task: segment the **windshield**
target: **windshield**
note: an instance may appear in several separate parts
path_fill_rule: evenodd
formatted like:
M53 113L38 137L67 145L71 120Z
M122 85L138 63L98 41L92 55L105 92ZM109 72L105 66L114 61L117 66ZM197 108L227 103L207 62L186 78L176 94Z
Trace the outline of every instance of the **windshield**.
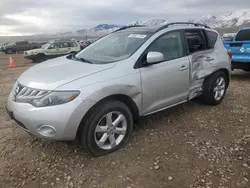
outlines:
M245 29L247 30L243 30L239 31L239 32L236 36L235 41L245 41L250 40L250 29Z
M101 39L90 45L86 48L77 54L76 57L78 59L84 59L96 64L100 64L109 63L126 59L135 53L136 51L150 36L148 33L137 33L133 32L133 33L124 31L126 32L116 32L109 35Z
M51 44L52 43L47 43L41 46L43 47L40 48L44 49L47 49Z

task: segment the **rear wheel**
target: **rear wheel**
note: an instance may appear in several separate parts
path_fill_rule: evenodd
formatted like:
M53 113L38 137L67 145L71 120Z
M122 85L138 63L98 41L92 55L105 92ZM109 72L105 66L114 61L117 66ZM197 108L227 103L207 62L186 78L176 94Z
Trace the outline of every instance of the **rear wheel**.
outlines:
M132 132L133 126L133 121L131 112L127 106L123 103L119 101L107 101L93 108L88 115L82 126L83 126L80 132L80 139L81 143L86 150L95 156L100 156L108 154L115 151L119 149L126 144L129 139Z
M228 79L224 72L220 71L218 72L217 72L208 77L204 82L204 89L202 97L204 103L211 105L216 105L220 104L223 100L225 96L228 85L229 80Z

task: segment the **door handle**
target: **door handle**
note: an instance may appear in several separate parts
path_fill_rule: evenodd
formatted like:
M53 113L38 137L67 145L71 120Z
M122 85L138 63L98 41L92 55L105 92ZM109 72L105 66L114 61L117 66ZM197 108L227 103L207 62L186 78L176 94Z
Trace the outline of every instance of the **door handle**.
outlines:
M182 65L180 69L179 70L179 71L183 71L189 68L187 67L189 66L183 65Z
M205 61L210 62L208 61L213 61L215 59L211 57L206 57Z

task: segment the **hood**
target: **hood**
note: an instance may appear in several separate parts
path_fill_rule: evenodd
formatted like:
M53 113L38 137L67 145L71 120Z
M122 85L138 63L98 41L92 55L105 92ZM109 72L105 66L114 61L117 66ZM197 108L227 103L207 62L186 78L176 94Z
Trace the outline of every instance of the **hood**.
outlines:
M38 89L49 90L53 90L60 86L81 78L112 68L116 63L104 64L103 65L97 64L90 64L83 62L67 59L65 55L63 57L52 59L36 65L32 67L27 70L18 78L18 82L23 85L29 87Z
M35 54L39 53L44 52L44 49L40 48L36 49L28 50L25 52Z

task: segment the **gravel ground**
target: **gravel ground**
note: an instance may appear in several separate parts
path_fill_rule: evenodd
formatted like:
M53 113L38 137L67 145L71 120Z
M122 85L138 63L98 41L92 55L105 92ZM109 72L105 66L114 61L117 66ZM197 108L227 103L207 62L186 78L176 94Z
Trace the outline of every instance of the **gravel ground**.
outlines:
M124 148L108 156L93 158L84 152L77 142L50 142L36 138L19 129L14 122L9 119L5 111L6 100L15 79L32 64L24 60L21 55L12 55L13 59L16 61L17 67L8 69L8 56L1 54L0 59L0 188L22 187L27 188L65 187L98 188L156 188L160 187L175 188L195 187L200 188L221 188L250 187L250 128L249 124L250 118L249 114L250 104L250 73L242 72L234 72L229 90L223 103L215 107L203 105L196 100L144 118L135 128L130 143Z

